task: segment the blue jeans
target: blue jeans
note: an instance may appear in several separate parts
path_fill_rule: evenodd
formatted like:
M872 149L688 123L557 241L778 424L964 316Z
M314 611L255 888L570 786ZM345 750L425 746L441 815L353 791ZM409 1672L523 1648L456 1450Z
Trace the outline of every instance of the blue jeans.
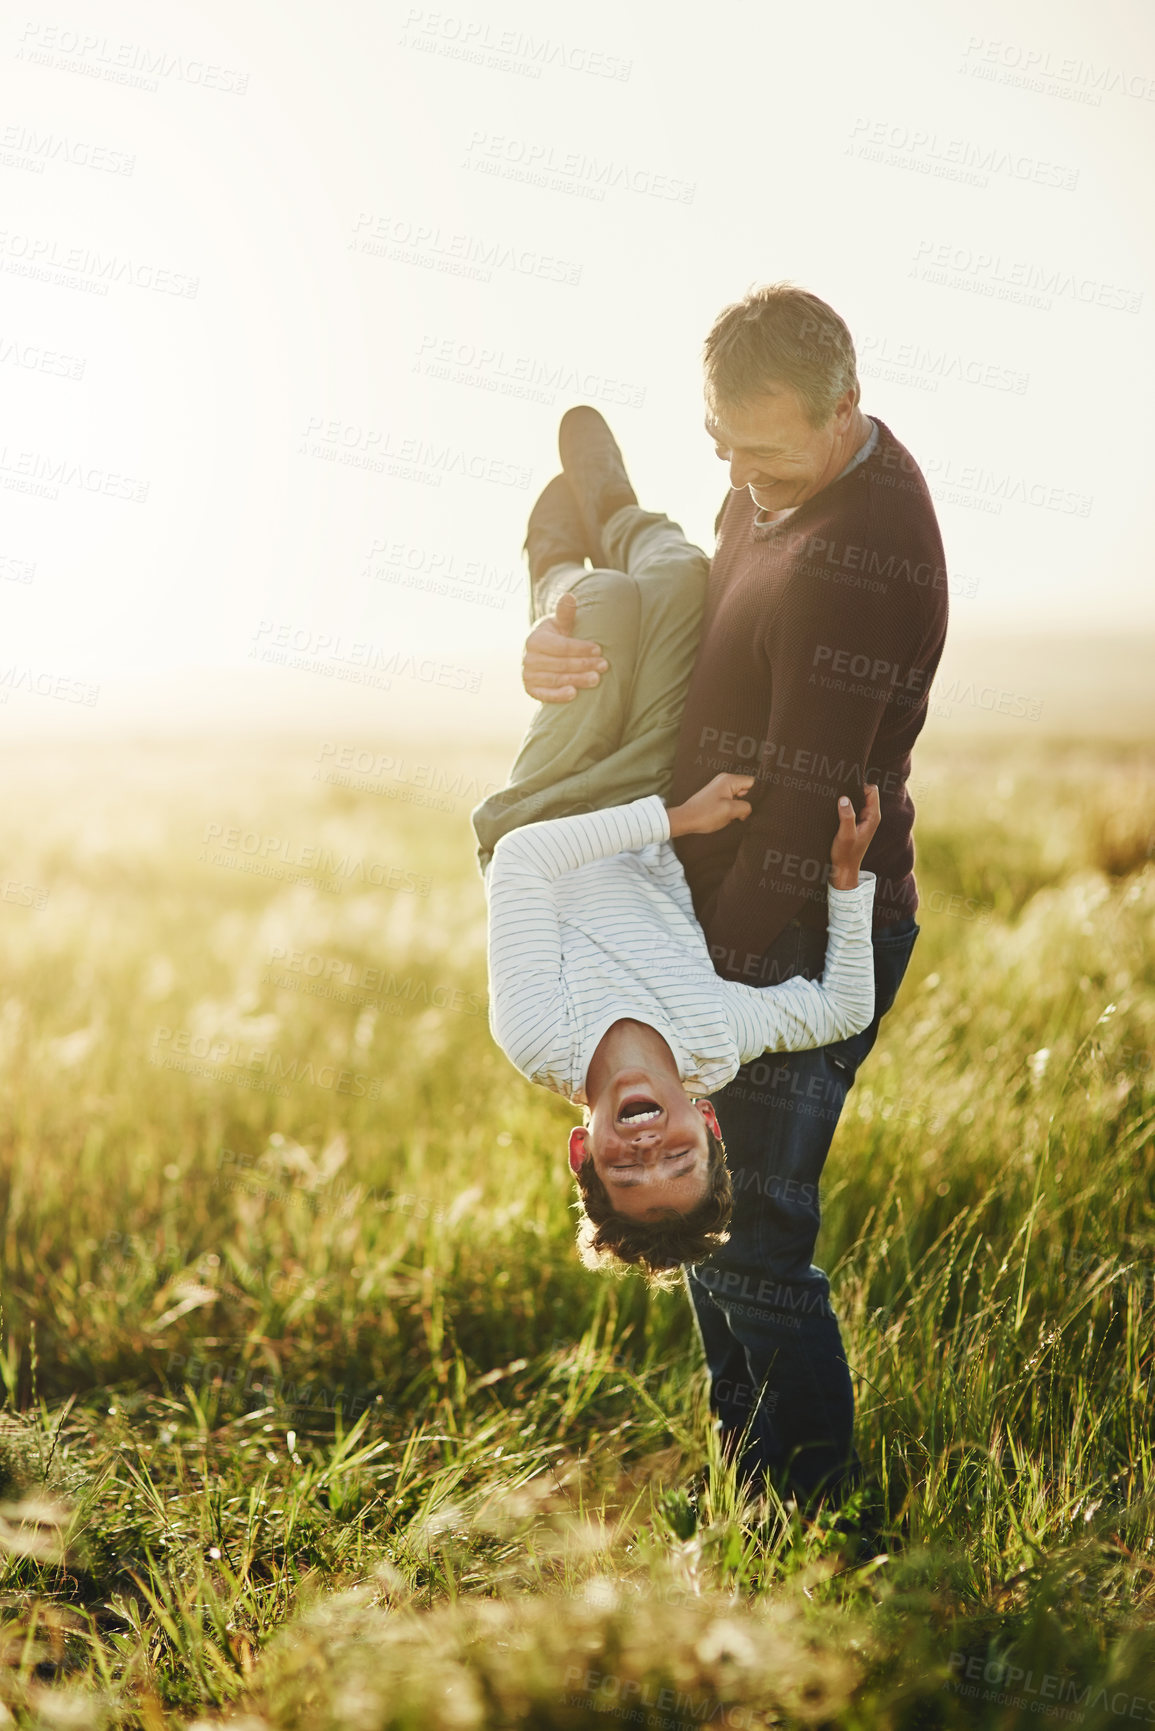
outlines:
M726 1146L735 1195L730 1241L710 1259L685 1272L711 1377L711 1403L721 1422L723 1446L749 1482L768 1472L777 1489L806 1503L822 1490L837 1496L856 1480L860 1467L853 1443L854 1393L826 1274L811 1261L820 1222L819 1181L842 1106L905 973L920 928L909 918L874 937L875 1018L864 1032L820 1049L793 1053L767 1053L747 1064L713 1100ZM793 921L766 952L758 981L767 984L796 975L820 978L825 953L825 933Z

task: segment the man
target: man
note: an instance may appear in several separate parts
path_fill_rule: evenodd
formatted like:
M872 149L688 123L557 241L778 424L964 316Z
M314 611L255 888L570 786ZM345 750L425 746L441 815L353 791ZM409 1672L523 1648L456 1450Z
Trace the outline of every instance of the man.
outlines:
M753 1061L715 1099L738 1206L728 1245L687 1273L725 1444L751 1481L768 1472L777 1488L805 1502L839 1495L857 1479L851 1378L825 1275L812 1261L820 1220L819 1181L842 1105L902 979L917 937L909 766L944 643L947 620L946 561L929 491L915 461L884 424L862 414L851 333L831 307L803 290L781 283L753 292L720 314L705 343L706 430L729 468L731 491L718 517L701 638L676 745L670 799L683 800L710 771L754 774L749 820L712 836L685 836L677 846L717 972L759 986L820 969L825 946L825 868L831 796L859 797L867 780L879 786L882 821L863 863L877 878L874 912L875 1016L863 1033L817 1050ZM570 615L554 613L531 632L524 661L525 689L545 703L577 701L601 679L599 645L570 637ZM620 453L591 443L583 486L588 510L621 495Z

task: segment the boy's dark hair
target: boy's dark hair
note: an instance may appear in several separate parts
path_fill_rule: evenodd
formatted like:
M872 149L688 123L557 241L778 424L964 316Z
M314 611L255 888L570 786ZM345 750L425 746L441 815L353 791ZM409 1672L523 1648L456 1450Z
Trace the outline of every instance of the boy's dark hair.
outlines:
M577 1229L578 1254L586 1268L598 1271L639 1267L649 1286L669 1288L677 1284L677 1271L681 1265L699 1263L728 1241L733 1198L724 1145L707 1124L708 1165L706 1194L698 1205L686 1215L669 1208L655 1220L639 1220L616 1212L591 1157L585 1160L575 1176L581 1195L581 1216Z

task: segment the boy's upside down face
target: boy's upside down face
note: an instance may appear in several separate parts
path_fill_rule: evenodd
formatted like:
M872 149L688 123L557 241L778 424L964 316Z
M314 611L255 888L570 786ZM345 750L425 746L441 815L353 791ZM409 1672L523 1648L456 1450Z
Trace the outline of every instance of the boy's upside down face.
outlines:
M674 1285L679 1265L701 1261L726 1241L732 1203L731 1185L718 1123L710 1101L688 1098L668 1046L656 1030L637 1023L617 1023L598 1048L587 1079L589 1125L572 1130L569 1141L569 1163L580 1189L584 1214L578 1228L578 1249L586 1266L640 1265L651 1284Z
M679 1081L636 1069L621 1071L599 1095L587 1128L574 1128L569 1139L570 1167L579 1177L584 1163L590 1160L616 1211L636 1221L653 1221L672 1209L683 1216L697 1207L708 1193L709 1132L721 1136L713 1108L708 1100L691 1101Z

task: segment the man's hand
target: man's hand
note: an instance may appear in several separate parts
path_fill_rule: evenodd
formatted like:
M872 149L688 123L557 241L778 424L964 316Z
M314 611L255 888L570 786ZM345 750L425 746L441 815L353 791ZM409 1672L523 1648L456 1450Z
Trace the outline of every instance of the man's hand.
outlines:
M880 805L878 787L867 783L862 816L856 823L853 805L848 797L842 796L838 802L838 829L831 848L832 877L830 881L836 890L849 890L857 887L859 866L880 823Z
M541 702L562 703L574 699L579 688L596 686L609 663L602 657L600 645L572 637L577 607L576 596L568 593L559 598L554 614L546 616L533 628L526 641L522 666L523 685L528 695Z
M741 797L752 787L755 777L721 772L681 806L668 808L671 837L689 834L708 834L717 832L736 819L744 821L751 814L752 806Z

